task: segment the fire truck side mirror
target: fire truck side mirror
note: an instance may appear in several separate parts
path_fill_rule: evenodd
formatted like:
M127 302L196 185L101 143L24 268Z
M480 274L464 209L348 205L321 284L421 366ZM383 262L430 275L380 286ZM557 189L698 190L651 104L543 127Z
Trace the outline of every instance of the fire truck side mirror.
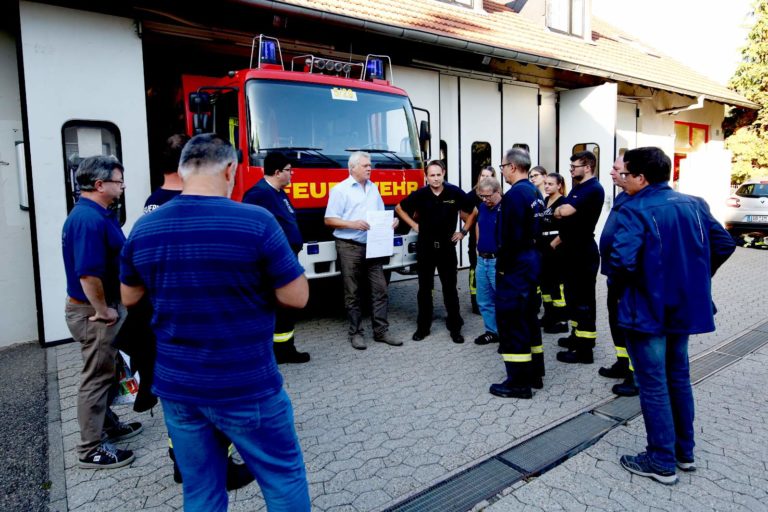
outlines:
M424 155L428 155L432 152L429 151L431 140L431 136L429 122L426 120L422 120L420 123L419 134L419 138L420 146L421 150Z
M192 119L194 134L206 133L210 131L209 127L211 115L211 101L210 94L202 92L194 92L189 94L189 107L192 114Z

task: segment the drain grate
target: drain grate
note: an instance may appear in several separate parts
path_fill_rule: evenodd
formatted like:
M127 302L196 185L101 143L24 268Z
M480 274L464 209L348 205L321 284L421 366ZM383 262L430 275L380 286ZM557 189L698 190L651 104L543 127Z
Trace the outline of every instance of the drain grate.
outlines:
M701 380L739 359L739 357L727 354L716 352L712 352L690 362L690 378L692 383L696 383Z
M529 474L533 474L546 470L584 448L592 444L617 424L615 421L588 413L583 413L553 428L496 456Z
M755 331L751 331L717 349L717 352L725 353L733 356L742 357L756 350L764 344L768 342L768 332Z
M633 419L641 414L641 409L639 397L619 397L595 409L594 412L600 414L613 418L622 423Z
M521 473L500 461L496 459L490 459L437 485L401 503L390 508L385 512L424 512L428 511L453 512L465 512L473 507L478 503L497 494L523 477Z

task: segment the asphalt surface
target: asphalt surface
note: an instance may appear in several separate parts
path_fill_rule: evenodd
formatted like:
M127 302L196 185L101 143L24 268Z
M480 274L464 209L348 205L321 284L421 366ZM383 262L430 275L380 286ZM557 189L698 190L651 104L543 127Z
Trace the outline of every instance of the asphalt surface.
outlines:
M0 409L2 413L0 424L0 510L7 512L22 511L26 512L47 510L49 489L48 460L46 353L35 341L11 346L0 350Z

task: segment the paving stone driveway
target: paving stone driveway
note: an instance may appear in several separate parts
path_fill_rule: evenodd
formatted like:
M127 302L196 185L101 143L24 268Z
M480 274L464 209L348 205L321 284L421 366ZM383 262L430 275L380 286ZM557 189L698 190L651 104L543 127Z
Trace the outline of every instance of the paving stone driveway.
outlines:
M615 357L608 332L604 281L599 280L598 344L594 366L564 365L555 361L557 335L544 335L546 368L545 388L530 401L495 398L487 392L489 384L504 379L503 365L494 346L474 346L472 339L483 332L480 317L470 313L465 273L459 276L467 344L453 344L444 325L439 283L435 289L436 316L431 335L422 342L410 341L415 327L415 300L417 284L414 280L392 283L390 290L391 334L406 341L401 348L373 342L368 325L368 350L356 351L348 345L343 314L322 318L310 315L297 326L298 345L313 354L310 364L280 366L295 409L296 424L308 470L313 511L369 511L383 508L530 435L612 397L610 386L616 382L597 377L597 367L611 364ZM75 405L80 359L77 345L56 347L64 460L67 509L74 511L145 510L168 511L181 509L181 487L173 482L161 409L156 408L154 416L134 414L129 407L116 408L123 420L140 419L146 426L145 432L122 445L135 451L138 459L129 467L108 471L77 469L74 449L78 436ZM713 283L718 310L718 332L692 338L691 356L705 351L768 316L768 253L751 249L737 249L736 255L720 270ZM252 511L265 509L257 485L253 484L230 494L230 510Z

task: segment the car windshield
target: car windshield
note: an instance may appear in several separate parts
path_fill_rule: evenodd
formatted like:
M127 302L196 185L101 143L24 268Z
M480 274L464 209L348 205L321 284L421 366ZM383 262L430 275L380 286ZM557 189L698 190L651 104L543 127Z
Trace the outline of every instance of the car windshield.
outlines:
M736 191L736 195L742 197L748 197L752 198L759 197L768 197L768 183L747 183L749 184L744 184Z
M373 166L380 168L416 168L421 165L415 121L408 98L400 95L326 85L274 80L250 80L246 86L250 128L249 135L252 161L258 161L270 149L285 151L297 166L319 168L332 166L345 167L351 150L370 151Z

